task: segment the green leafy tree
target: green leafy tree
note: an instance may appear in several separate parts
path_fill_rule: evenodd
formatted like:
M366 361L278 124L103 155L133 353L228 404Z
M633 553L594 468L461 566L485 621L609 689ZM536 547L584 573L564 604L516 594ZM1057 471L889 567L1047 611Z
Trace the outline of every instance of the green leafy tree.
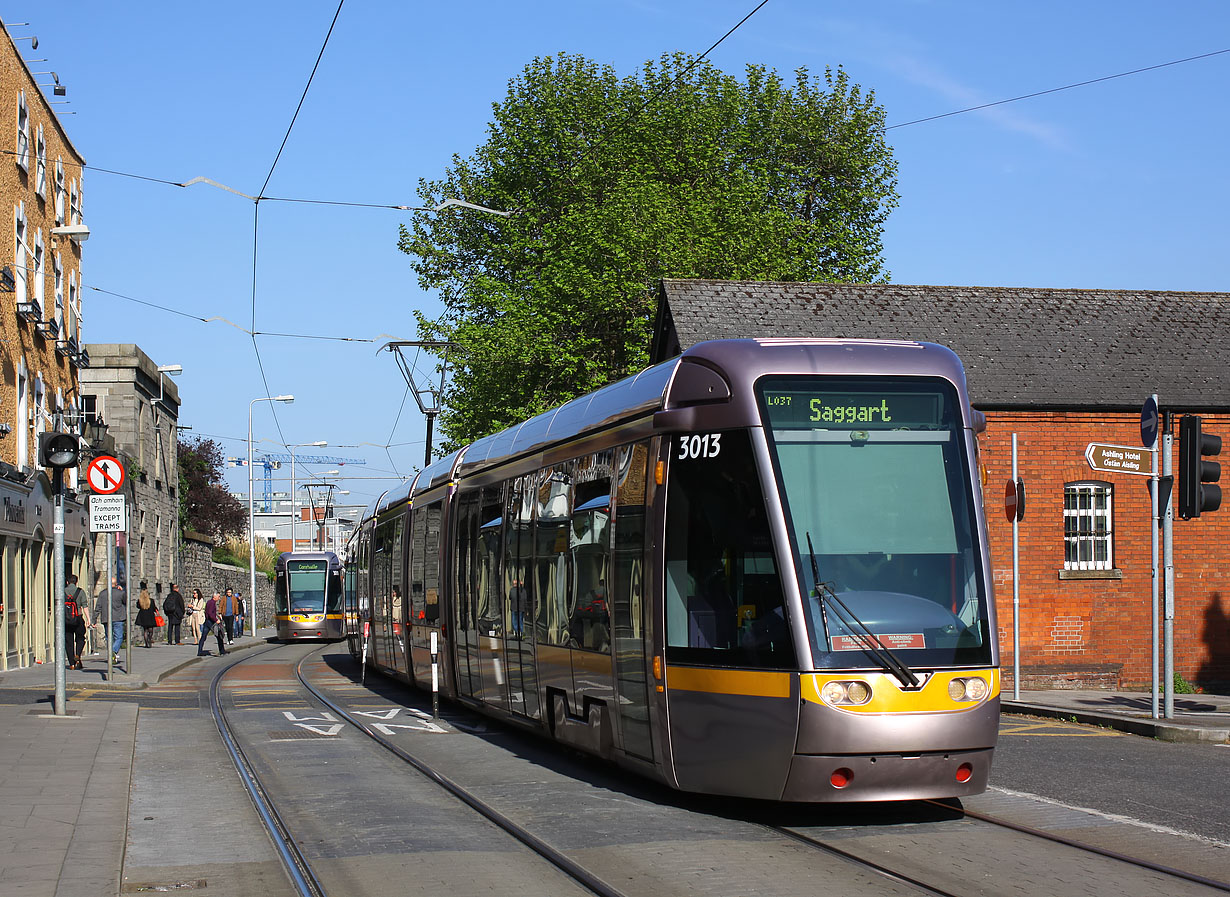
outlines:
M246 533L247 513L242 504L227 490L223 475L224 456L221 446L212 440L199 438L193 441L180 440L178 444L179 492L181 526L185 531L192 530L211 537L216 545L221 543L229 536L237 536Z
M656 283L663 277L867 283L887 279L882 260L882 226L896 203L896 164L884 139L884 110L839 68L818 79L801 68L790 82L762 66L748 66L742 80L684 55L664 56L628 78L577 55L537 58L511 83L503 103L495 104L488 140L469 159L456 156L441 180L420 181L419 194L431 206L451 197L517 213L507 219L459 208L416 217L398 240L424 288L439 291L446 311L434 321L417 314L421 338L454 342L441 426L449 446L462 444L640 369L647 361Z

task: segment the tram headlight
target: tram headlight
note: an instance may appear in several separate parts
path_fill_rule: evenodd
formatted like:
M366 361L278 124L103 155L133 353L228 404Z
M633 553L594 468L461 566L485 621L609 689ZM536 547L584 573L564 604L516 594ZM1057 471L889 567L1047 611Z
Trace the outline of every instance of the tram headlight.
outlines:
M975 702L983 700L989 692L989 687L986 679L975 677L954 678L949 682L948 691L951 700L959 702Z
M828 704L832 706L855 706L865 704L872 698L872 690L869 684L860 680L842 681L835 680L825 683L821 689L821 697Z

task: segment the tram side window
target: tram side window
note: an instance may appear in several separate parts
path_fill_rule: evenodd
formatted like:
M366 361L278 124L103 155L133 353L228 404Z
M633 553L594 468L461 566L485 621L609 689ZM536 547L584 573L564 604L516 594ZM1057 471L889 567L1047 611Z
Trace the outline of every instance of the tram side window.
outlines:
M424 591L425 613L427 621L437 621L439 617L439 551L440 545L442 505L439 501L426 508L426 515L424 539Z
M748 433L742 430L705 434L684 434L671 438L667 504L665 594L668 659L678 662L751 667L785 668L794 666L794 652L785 616L781 585L772 546L764 500Z
M502 551L503 503L503 487L499 486L484 487L481 493L480 516L477 568L478 581L476 589L476 623L481 632L494 635L501 630L501 597L500 566Z
M570 547L573 572L573 584L569 630L570 644L590 650L608 652L610 643L609 595L610 561L610 501L613 452L607 450L578 460L575 505L570 528Z
M424 572L425 544L425 529L426 509L415 509L412 513L412 531L409 594L412 623L419 624L426 620L425 605Z
M536 525L535 529L536 561L535 593L536 597L536 635L539 643L564 646L569 643L569 634L571 578L570 573L569 531L571 523L574 465L568 462L540 471L536 494Z

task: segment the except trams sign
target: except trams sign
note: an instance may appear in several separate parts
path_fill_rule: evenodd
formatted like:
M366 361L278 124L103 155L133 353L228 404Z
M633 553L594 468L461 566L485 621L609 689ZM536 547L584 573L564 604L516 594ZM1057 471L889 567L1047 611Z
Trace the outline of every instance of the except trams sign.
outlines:
M90 496L89 503L89 531L93 533L102 532L125 532L125 495L95 495Z
M1091 443L1086 447L1085 458L1094 471L1152 476L1152 450L1109 444Z

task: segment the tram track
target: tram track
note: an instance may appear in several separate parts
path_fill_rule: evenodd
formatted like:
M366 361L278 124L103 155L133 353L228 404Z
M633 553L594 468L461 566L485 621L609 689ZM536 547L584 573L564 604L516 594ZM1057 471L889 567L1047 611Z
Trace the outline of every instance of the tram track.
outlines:
M822 875L834 882L846 875L871 892L963 897L1022 887L1016 877L1027 869L1038 892L1096 895L1144 893L1144 882L1151 882L1151 892L1190 895L1230 891L1225 883L967 809L946 801L912 802L913 814L881 810L778 806L768 812L799 821L774 825L762 804L739 803L731 809L711 798L696 802L685 796L673 802L656 790L638 798L632 790L626 814L674 814L679 830L682 866L701 865L715 881L734 873L740 864L732 854L712 867L698 857L720 855L732 834L751 853L773 840L794 845L789 871L776 865L764 894L780 888L793 893L802 875ZM430 717L403 704L399 697L373 705L366 690L355 702L345 695L347 686L359 686L344 677L336 684L308 671L321 654L314 650L296 660L288 659L284 681L298 679L293 689L283 687L279 694L300 693L293 703L328 709L313 718L330 715L368 737L356 741L315 740L317 746L350 744L348 756L362 767L384 765L386 783L424 781L437 789L443 802L454 801L496 828L538 858L526 862L546 862L583 892L613 897L702 893L685 872L643 865L644 850L662 839L658 832L640 832L626 841L606 842L607 857L580 847L605 830L598 806L576 805L572 836L563 836L540 804L506 801L508 776L545 779L542 768L528 765L524 773L505 767L498 780L473 773L472 761L484 738L446 744L429 735L413 735L414 752L386 735L396 706L424 721ZM286 851L285 868L311 871L310 847ZM289 825L276 823L277 809L268 814L273 839L294 838ZM418 811L411 806L395 813L407 829L413 828ZM804 858L811 853L841 861L824 866ZM440 847L414 846L419 863ZM397 776L396 763L412 766L419 776ZM245 781L258 775L249 762L239 768ZM380 752L370 755L353 746L371 742ZM1123 870L1124 863L1148 873L1141 879ZM1038 837L1060 850L1029 846ZM223 712L213 686L210 705ZM331 855L320 871L329 882ZM347 795L351 804L362 806L361 796ZM297 893L328 895L325 889ZM1107 890L1111 881L1118 881L1118 891ZM254 702L240 708L255 711ZM1079 859L1097 854L1097 861ZM453 730L448 720L438 725Z

